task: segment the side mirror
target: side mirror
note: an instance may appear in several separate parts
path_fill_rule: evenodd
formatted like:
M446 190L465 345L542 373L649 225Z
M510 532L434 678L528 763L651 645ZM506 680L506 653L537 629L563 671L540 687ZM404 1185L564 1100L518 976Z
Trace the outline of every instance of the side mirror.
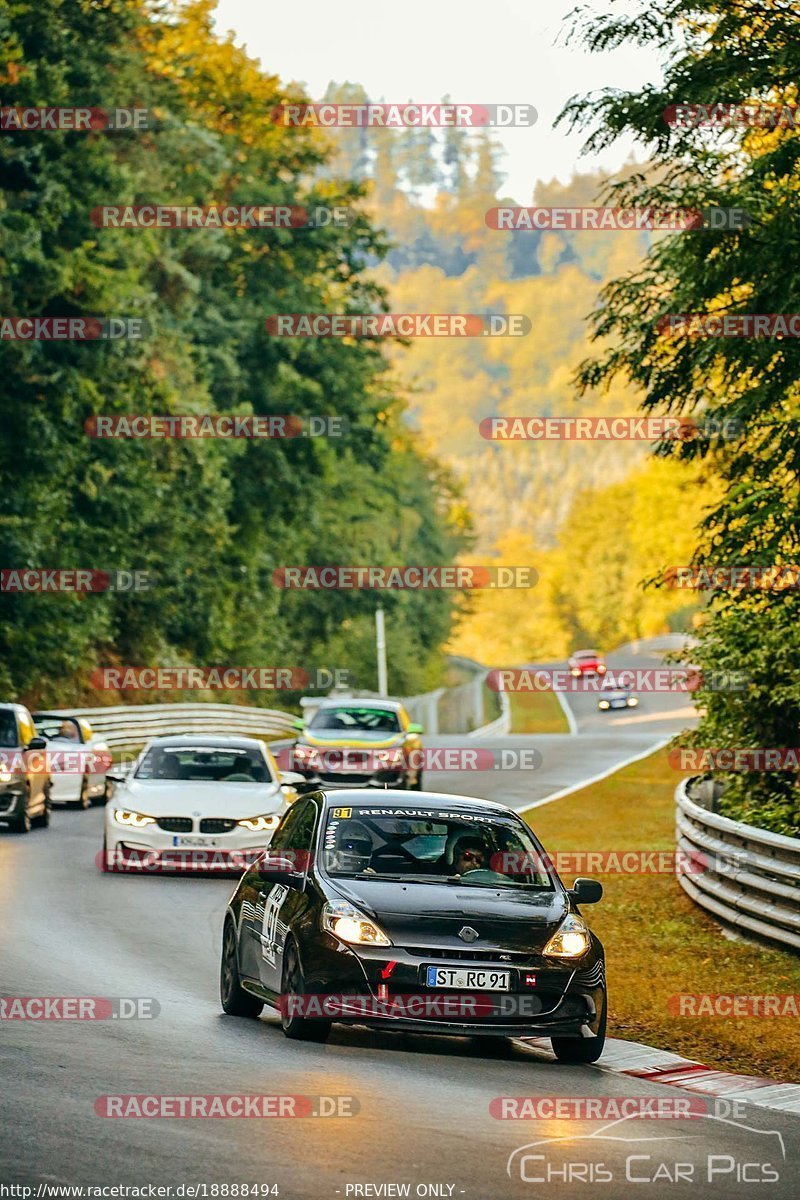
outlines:
M421 734L424 732L423 727L419 724L413 723L408 726L407 733L412 734Z
M569 893L572 899L578 903L585 904L592 904L600 901L603 894L603 885L598 881L590 878L580 877L575 880L572 888Z
M282 785L288 785L292 787L305 783L306 781L304 776L296 772L287 770L279 772Z
M112 764L109 770L105 773L106 779L116 784L125 782L132 771L134 764L131 762L119 762Z
M48 743L46 738L39 736L35 736L29 743L26 748L26 750L33 751L42 751L47 749Z
M301 733L304 730L305 726L304 722L302 718L297 717L293 719L292 728Z

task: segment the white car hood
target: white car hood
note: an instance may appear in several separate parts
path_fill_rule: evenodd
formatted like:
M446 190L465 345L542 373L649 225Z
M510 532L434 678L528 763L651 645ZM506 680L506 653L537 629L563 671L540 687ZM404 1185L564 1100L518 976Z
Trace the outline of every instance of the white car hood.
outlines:
M112 801L115 808L128 807L132 810L156 817L167 816L235 817L242 818L283 811L285 805L285 797L278 783L262 784L227 782L217 783L198 781L145 780L129 779L125 784L116 786Z

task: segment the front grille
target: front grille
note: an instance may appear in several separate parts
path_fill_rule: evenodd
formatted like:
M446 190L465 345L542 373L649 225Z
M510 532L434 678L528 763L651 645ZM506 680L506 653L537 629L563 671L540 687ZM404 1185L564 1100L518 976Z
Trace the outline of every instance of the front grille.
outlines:
M534 956L530 953L511 952L492 950L480 950L453 948L449 949L421 949L404 947L407 953L414 957L427 959L431 958L452 959L474 961L490 961L498 964L503 963L530 963Z
M191 832L193 828L192 818L170 817L157 818L157 823L160 829L169 832L178 833Z
M237 824L236 819L210 818L200 820L200 833L225 833L229 832L235 828Z
M363 783L364 780L370 777L368 773L357 774L355 773L340 773L319 773L318 777L321 782L338 783L349 783L354 784Z

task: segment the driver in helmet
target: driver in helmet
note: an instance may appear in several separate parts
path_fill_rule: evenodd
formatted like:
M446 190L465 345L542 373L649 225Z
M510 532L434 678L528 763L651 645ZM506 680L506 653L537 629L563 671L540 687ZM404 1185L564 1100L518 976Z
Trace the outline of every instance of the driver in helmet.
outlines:
M367 870L370 866L373 849L372 838L367 828L359 821L351 820L342 823L337 831L333 850L329 852L328 864L330 870L354 874Z

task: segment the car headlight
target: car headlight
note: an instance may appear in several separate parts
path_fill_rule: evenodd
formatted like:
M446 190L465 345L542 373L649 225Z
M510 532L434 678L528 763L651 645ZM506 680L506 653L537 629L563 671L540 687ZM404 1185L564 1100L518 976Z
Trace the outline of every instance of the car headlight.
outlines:
M275 829L281 820L280 814L266 814L250 818L241 819L237 823L238 826L248 829L249 831L258 832Z
M123 809L116 809L114 812L114 817L117 822L124 825L140 828L156 823L155 818L138 813L134 811Z
M634 707L638 705L638 698L634 696L630 696L627 702L629 707Z
M552 938L548 942L543 951L545 955L570 959L582 956L590 948L590 935L588 927L582 919L574 914L569 914Z
M384 932L370 919L347 901L325 904L322 915L323 928L341 940L351 944L386 946L393 944Z
M13 777L12 773L3 769L0 773L0 783L6 783L11 781Z
M609 709L610 705L609 701L605 700L600 700L598 706L601 709Z
M579 677L581 673L580 669L577 667L572 667L570 670L570 674L574 677Z

